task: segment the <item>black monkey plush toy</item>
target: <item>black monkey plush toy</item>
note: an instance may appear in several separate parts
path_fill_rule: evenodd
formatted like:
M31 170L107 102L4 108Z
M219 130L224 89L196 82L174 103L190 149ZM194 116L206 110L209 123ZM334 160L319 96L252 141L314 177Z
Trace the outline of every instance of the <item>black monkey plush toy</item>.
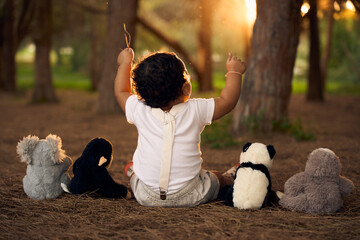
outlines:
M80 158L76 160L73 166L73 170L74 176L71 181L69 187L63 184L61 185L65 191L74 194L82 194L88 192L95 192L102 196L110 198L130 198L131 194L128 190L126 186L116 183L109 174L107 170L112 161L112 144L107 140L103 138L95 138L88 143L83 152Z

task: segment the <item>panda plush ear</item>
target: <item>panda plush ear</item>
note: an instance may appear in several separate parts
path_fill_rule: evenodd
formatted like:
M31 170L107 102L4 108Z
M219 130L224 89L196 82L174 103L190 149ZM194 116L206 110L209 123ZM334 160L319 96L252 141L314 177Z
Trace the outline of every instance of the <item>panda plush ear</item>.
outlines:
M247 143L243 146L243 152L246 152L252 143L249 142Z
M269 153L271 159L273 159L274 155L275 157L276 152L274 147L272 146L274 145L267 145L267 149Z

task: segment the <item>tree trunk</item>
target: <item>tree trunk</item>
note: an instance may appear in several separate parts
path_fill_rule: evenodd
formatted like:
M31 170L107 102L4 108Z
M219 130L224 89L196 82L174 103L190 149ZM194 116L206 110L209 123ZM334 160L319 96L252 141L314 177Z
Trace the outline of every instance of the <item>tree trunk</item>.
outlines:
M288 111L288 106L291 93L291 85L300 29L300 8L302 4L302 0L275 0L271 1L265 0L257 0L257 18L254 27L251 43L250 57L241 95L240 99L234 113L232 128L233 133L237 135L243 130L246 130L242 126L246 123L252 122L252 127L257 128L262 131L268 131L272 129L273 121L281 120L287 117Z
M3 57L4 45L4 29L5 19L4 12L5 14L4 2L0 3L0 91L3 90L4 90L5 86L4 67Z
M35 56L35 83L34 90L32 98L32 103L41 102L56 102L57 99L54 88L52 84L52 79L50 61L51 38L52 34L52 20L51 16L52 12L52 0L37 0L35 4L35 10L33 35L34 41L36 47Z
M310 22L310 47L309 62L308 79L307 100L312 101L324 101L322 82L320 67L320 55L319 32L318 28L317 7L317 0L309 0L310 7L308 15Z
M322 83L321 81L322 87L322 92L326 91L325 90L327 79L327 74L328 62L331 54L332 38L333 29L334 21L334 11L333 0L328 0L327 5L327 16L326 37L326 43L322 57L321 66L321 71Z
M99 41L99 36L96 19L93 15L93 18L91 22L91 44L90 65L90 70L91 86L91 90L95 91L96 90L98 89L98 85L100 76L99 55L99 49L98 51Z
M136 16L138 5L138 0L108 0L108 7L107 34L105 46L105 56L101 81L99 85L99 95L97 107L97 113L109 113L122 112L115 98L114 91L114 81L117 70L117 55L119 54L120 50L126 48L126 42L124 36L123 24L125 24L127 29L131 36L132 44L135 42L135 30Z
M16 49L18 49L21 43L24 39L24 38L28 36L31 29L31 26L34 15L35 5L36 0L27 0L25 1L20 1L19 5L20 11L18 18L16 29L17 29L17 36Z
M16 64L15 62L16 44L15 17L15 2L12 0L5 0L3 11L3 19L4 19L2 32L3 42L2 52L3 68L4 74L2 74L3 82L3 89L6 91L10 91L12 92L16 90Z
M199 77L198 81L199 85L199 91L210 91L213 89L212 84L212 57L211 59L212 52L211 48L212 28L212 17L214 0L200 0L200 28L198 34L198 61Z

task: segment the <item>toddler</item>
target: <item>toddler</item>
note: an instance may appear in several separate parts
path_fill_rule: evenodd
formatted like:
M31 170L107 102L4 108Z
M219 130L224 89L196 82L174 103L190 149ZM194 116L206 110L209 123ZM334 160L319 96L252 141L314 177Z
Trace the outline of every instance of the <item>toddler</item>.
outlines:
M191 89L190 77L183 61L173 53L155 53L146 57L132 68L134 53L130 47L120 52L118 59L119 65L114 85L116 99L123 110L129 123L133 124L137 127L138 135L138 143L133 157L133 161L125 167L125 172L130 178L130 185L136 199L141 205L148 206L179 207L191 207L216 199L220 188L233 182L233 177L228 174L221 174L216 171L208 171L201 169L202 161L200 147L200 135L205 126L229 113L235 106L240 95L242 76L246 69L245 63L228 53L226 83L220 97L208 99L190 99ZM135 94L132 94L132 88Z

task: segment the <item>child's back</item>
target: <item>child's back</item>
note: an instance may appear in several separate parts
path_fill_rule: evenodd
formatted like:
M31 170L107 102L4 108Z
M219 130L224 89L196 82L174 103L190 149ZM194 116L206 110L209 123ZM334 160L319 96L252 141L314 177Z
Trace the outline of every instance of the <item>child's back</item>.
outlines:
M130 72L133 53L131 49L125 49L119 55L118 61L120 65L115 82L115 93L120 105L125 112L128 121L136 126L139 134L138 145L133 158L133 169L135 174L131 179L131 186L137 201L144 205L155 206L193 206L216 198L220 186L225 184L223 177L217 172L210 172L201 169L200 135L205 125L210 124L212 120L218 119L233 109L239 97L241 86L241 74L246 70L243 63L230 55L227 63L229 74L226 85L219 98L212 99L189 99L191 91L191 84L184 63L172 53L156 53L142 60L133 70L133 87L137 95L131 95Z

